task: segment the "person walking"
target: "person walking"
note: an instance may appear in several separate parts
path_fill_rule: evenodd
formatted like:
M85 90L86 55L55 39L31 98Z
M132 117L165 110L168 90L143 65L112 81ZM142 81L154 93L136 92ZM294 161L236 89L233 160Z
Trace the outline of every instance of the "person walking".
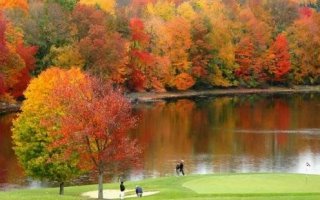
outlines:
M176 173L178 177L180 174L180 162L177 162L176 169Z
M142 189L140 186L136 186L136 193L137 197L142 197L143 190Z
M125 187L123 183L123 181L121 181L120 186L120 199L124 199L125 193Z
M180 173L184 176L185 175L184 170L184 160L181 160L179 168L180 169Z

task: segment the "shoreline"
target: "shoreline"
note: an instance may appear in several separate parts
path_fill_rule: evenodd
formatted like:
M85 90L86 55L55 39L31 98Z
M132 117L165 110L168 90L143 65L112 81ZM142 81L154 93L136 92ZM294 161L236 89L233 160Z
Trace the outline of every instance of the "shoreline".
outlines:
M0 102L0 115L4 115L6 114L20 111L21 103L12 103Z
M282 87L270 87L265 89L249 88L233 88L219 89L197 90L180 91L172 92L165 92L161 93L153 92L134 92L126 94L126 97L132 102L152 102L161 100L181 98L187 98L201 96L213 96L234 95L238 95L261 94L274 94L297 93L320 92L320 85L318 86L295 86L290 88ZM0 102L0 115L4 115L9 113L18 112L20 111L21 103L10 103Z
M295 86L290 88L280 87L270 87L266 89L234 88L225 89L221 89L199 90L200 91L192 90L176 92L166 92L162 93L150 92L146 92L128 93L126 96L133 102L151 102L160 100L180 98L185 98L201 96L213 96L234 95L238 95L261 94L274 94L297 93L320 92L320 86Z

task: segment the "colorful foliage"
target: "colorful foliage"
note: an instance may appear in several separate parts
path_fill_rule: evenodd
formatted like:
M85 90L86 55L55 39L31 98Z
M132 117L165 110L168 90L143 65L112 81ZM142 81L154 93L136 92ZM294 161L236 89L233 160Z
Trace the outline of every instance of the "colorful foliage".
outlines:
M279 82L286 83L291 80L296 84L316 84L320 82L319 53L316 49L319 42L318 32L320 24L318 0L274 0L270 1L256 0L228 0L218 1L196 0L134 0L130 1L80 0L51 0L45 1L1 0L0 9L6 9L7 21L0 19L0 62L3 63L0 70L5 87L5 91L14 93L13 96L20 96L28 81L22 81L24 86L17 84L18 80L28 80L30 69L35 75L52 65L68 68L77 66L103 79L136 91L164 91L168 89L184 88L176 85L176 77L185 72L195 79L195 88L240 86L251 87L262 86ZM25 60L16 52L18 43L25 44L25 48L33 45L38 46L36 66L25 69ZM283 40L276 37L281 33L288 38L288 48ZM18 7L28 11L28 16L16 9L10 9ZM287 57L289 46L291 57ZM14 71L8 66L16 66ZM24 40L22 34L26 35ZM275 53L282 51L286 53Z
M312 11L308 8L303 8L303 13L300 17L300 19L296 20L292 26L288 30L288 37L290 49L292 53L291 62L293 73L294 83L303 84L312 84L319 83L320 79L319 73L320 71L319 65L320 57L320 51L318 50L320 46L320 14Z
M192 87L195 83L195 82L193 78L193 77L186 73L182 73L178 75L175 78L175 84L177 89L180 90L186 90Z
M10 95L15 98L21 97L23 92L26 88L30 80L30 76L29 74L34 68L35 60L34 56L37 50L37 47L26 47L23 43L23 38L22 34L15 29L0 13L0 63L1 85L1 93L3 96L5 91Z
M46 179L50 181L57 181L61 183L75 177L78 173L77 163L78 159L77 154L66 158L64 155L65 149L62 147L52 147L51 145L53 141L57 140L60 136L56 134L49 134L54 129L58 129L61 125L61 121L57 120L66 112L65 107L68 102L60 105L54 105L50 103L53 93L53 88L62 83L78 85L85 80L83 74L78 69L72 69L68 71L64 71L56 68L52 68L47 70L36 78L32 80L25 93L26 100L24 101L21 109L22 111L14 122L13 129L13 137L14 149L20 163L23 167L27 175L36 179ZM56 121L53 125L49 127L48 122L52 120Z
M108 1L104 0L80 0L80 3L83 4L94 6L98 6L104 11L111 14L114 14L115 11L114 11L116 4L116 0L106 0Z
M266 67L267 73L271 76L270 79L272 81L284 81L284 77L289 71L291 66L290 63L290 57L287 39L285 35L279 34L276 39L269 49L269 51L266 59L264 60L267 62Z
M167 20L171 20L175 15L176 10L175 9L175 3L169 0L158 0L154 3L148 3L146 9L147 15L159 17L167 21Z
M58 47L54 47L56 46L51 47L50 52L46 57L45 59L49 59L51 62L53 66L58 66L66 69L70 69L71 67L75 67L84 68L85 61L83 57L80 53L80 51L78 47L76 46L66 45L68 46Z
M78 152L77 154L81 160L78 164L82 169L95 170L99 177L99 199L103 199L102 187L103 181L103 176L106 172L110 173L114 170L126 169L131 165L138 164L140 151L135 141L130 140L126 134L128 130L134 126L137 120L131 113L131 103L123 96L119 90L114 89L109 85L90 76L85 76L85 82L80 82L76 84L75 80L67 79L55 86L50 102L52 106L65 108L65 112L58 120L61 124L59 130L53 130L53 133L60 135L60 138L54 142L53 147L61 148L65 149L65 154L66 158L72 158L73 152ZM49 123L52 127L56 122L56 118Z
M0 75L0 96L4 95L6 91L5 82L4 81L4 77L1 73Z
M152 74L151 73L152 69L151 68L154 61L154 56L150 53L149 53L147 49L149 45L150 39L148 35L145 31L144 25L142 21L138 18L132 18L129 25L131 34L131 43L129 55L130 55L130 61L129 65L132 71L131 77L130 84L133 89L137 91L142 91L146 88L151 88L151 78Z
M70 20L69 11L64 8L59 4L51 1L30 1L29 6L29 13L27 16L17 19L13 19L19 28L23 30L24 34L24 39L26 44L30 44L38 47L38 51L36 55L37 63L36 68L31 72L35 75L40 73L52 64L49 60L44 59L49 53L52 46L62 46L67 44L72 41L73 33L72 34L73 28L70 24Z
M15 8L19 8L25 11L26 13L28 9L28 4L27 0L0 0L0 10L2 9Z

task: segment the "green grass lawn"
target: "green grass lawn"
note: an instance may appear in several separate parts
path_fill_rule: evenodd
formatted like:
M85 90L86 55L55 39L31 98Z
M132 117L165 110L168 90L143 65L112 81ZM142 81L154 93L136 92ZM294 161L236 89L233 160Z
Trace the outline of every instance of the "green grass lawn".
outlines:
M182 177L165 177L134 182L125 182L127 190L134 189L135 185L139 184L143 187L145 191L159 191L161 192L153 196L143 197L143 199L154 200L162 199L191 200L207 200L211 199L216 200L320 200L320 176L314 175L308 175L307 180L305 175L293 174L228 174L224 175L194 175ZM66 187L64 196L58 196L58 188L31 189L27 190L16 190L5 192L0 192L0 200L86 200L86 197L81 197L81 193L91 191L97 189L97 185L82 186ZM104 184L104 189L119 189L118 183Z

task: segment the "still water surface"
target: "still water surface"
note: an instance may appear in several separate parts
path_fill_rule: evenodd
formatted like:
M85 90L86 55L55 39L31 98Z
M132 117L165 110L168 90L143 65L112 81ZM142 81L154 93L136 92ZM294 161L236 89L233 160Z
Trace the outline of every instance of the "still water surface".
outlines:
M227 173L232 172L280 172L320 174L320 94L314 94L269 95L252 95L220 97L205 97L193 99L182 99L171 101L162 101L150 103L136 104L134 109L140 120L139 125L130 133L132 137L137 138L144 151L142 158L143 168L139 170L133 170L126 174L127 178L133 180L149 177L168 176L174 175L174 169L177 161L181 159L185 160L185 170L187 174ZM9 184L26 184L23 171L17 163L14 153L11 148L11 137L10 126L15 114L0 116L0 188ZM306 167L306 162L310 163L312 167Z

